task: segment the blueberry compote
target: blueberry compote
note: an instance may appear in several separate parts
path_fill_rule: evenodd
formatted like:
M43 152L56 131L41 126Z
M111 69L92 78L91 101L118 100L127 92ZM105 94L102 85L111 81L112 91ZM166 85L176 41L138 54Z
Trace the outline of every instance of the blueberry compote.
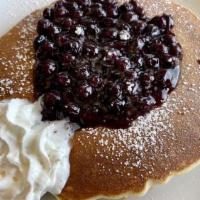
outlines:
M43 95L43 111L42 109L43 120L57 120L69 117L71 121L79 123L83 127L104 126L114 128L126 128L130 126L131 122L139 116L142 115L159 106L166 101L169 94L176 87L180 72L180 64L182 56L182 49L180 44L176 40L175 34L172 31L174 24L173 18L169 15L156 16L150 19L145 16L142 9L133 0L120 6L111 0L63 0L57 2L53 8L48 8L44 10L43 17L38 23L37 29L38 35L34 42L34 46L36 53L35 84L35 88L38 96Z

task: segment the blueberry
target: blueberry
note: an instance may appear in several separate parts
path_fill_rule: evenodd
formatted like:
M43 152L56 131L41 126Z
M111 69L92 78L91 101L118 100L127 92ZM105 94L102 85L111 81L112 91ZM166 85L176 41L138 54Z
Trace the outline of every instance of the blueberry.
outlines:
M62 25L63 29L68 31L72 29L74 29L74 28L76 24L76 22L70 18L65 18L64 20L63 18Z
M47 19L42 19L41 21L40 19L37 25L37 32L40 34L47 34L48 32L48 28L53 24Z
M99 52L99 48L95 45L91 43L85 43L83 47L83 51L86 56L88 56L93 57L98 56Z
M44 107L44 109L42 111L42 120L44 121L49 120L47 121L62 120L64 118L62 110L59 110L53 107Z
M83 11L77 10L79 11L74 11L70 13L70 17L73 19L80 19L83 15Z
M171 15L164 15L165 18L167 23L167 29L169 30L173 28L174 26L174 21Z
M53 60L47 59L48 60L40 61L37 66L38 70L44 74L45 76L49 76L55 73L56 71L56 64Z
M120 52L120 51L123 52L126 48L126 43L122 41L117 41L113 43L113 48L114 48Z
M52 20L54 17L54 10L50 8L46 8L43 12L43 16L44 18Z
M66 87L70 85L71 81L71 80L66 72L61 72L59 73L58 74L56 80L59 85L59 86L64 87Z
M120 51L118 49L112 48L110 49L105 52L105 55L104 60L109 63L113 63L122 55Z
M68 43L69 39L68 40L68 35L64 34L60 33L62 34L58 34L55 36L54 37L55 44L59 47L64 48L64 46Z
M124 21L128 23L135 21L137 21L139 19L138 15L131 11L130 11L126 13L122 16Z
M100 112L101 112L99 108L100 107L95 106L93 107L89 106L83 110L80 117L80 122L82 125L83 126L87 126L87 124L89 124L93 126L97 125L97 123L100 119Z
M88 24L87 26L87 30L89 33L90 34L95 36L99 33L100 33L101 30L100 29L97 24L96 24L92 22L93 23Z
M41 59L48 57L54 57L56 53L56 48L54 43L48 41L44 41L44 42L39 48L36 53L38 59L39 58L43 58Z
M118 33L117 29L113 28L108 28L110 29L106 29L102 32L101 36L102 35L101 37L109 39L113 39L117 38L118 34Z
M156 25L160 28L165 30L169 30L173 28L174 24L174 22L171 16L169 15L164 14L163 16L157 16L153 18L150 22L151 23Z
M60 7L54 10L54 14L55 18L62 18L67 16L68 12L68 10L67 9L63 7Z
M117 26L118 29L122 31L122 30L126 30L130 32L131 28L130 24L125 22L121 22L123 23L118 23Z
M120 58L115 61L116 65L119 69L119 70L123 72L130 69L131 65L130 60L126 57L122 57Z
M106 12L103 8L99 7L101 8L95 8L92 10L93 14L94 17L99 18L106 17Z
M83 82L84 83L80 83L77 88L77 94L82 100L86 100L90 97L92 96L93 92L93 88L89 85L87 83Z
M46 40L47 42L47 39L44 35L40 35L36 37L34 41L34 49L37 50Z
M167 25L167 22L164 16L157 16L153 18L150 22L150 23L155 25L162 29L166 29Z
M83 26L79 25L77 27L76 25L74 32L77 36L82 37L85 35L85 28Z
M72 1L67 1L64 4L67 9L71 11L78 11L79 10L79 5L75 1L72 0ZM80 0L79 1L80 1ZM79 2L80 3L80 2Z
M124 88L125 92L129 93L127 94L132 96L130 97L132 101L134 100L135 102L137 98L138 100L138 96L137 95L139 91L139 83L132 78L133 79L131 79L126 82L125 89ZM132 112L130 115L133 114ZM134 75L131 76L134 77Z
M150 68L159 68L160 66L160 62L159 58L153 57L152 58L148 58L146 61L146 65Z
M146 25L146 22L139 20L137 21L133 21L131 24L132 32L133 30L134 34L139 34L143 32L146 27L147 23Z
M76 39L70 39L67 41L66 48L67 49L71 52L77 55L81 53L82 49L82 44L80 40Z
M97 3L93 3L91 6L91 12L94 10L101 8L103 8L103 2L94 1Z
M176 39L175 34L171 33L166 33L168 34L164 35L163 39L163 43L164 41L166 45L167 45L171 44L176 43Z
M88 7L91 6L91 0L77 0L78 4L84 7Z
M95 88L97 88L102 85L103 80L102 79L99 75L92 75L89 80L90 85Z
M150 80L151 81L150 77L148 73L142 73L140 76L140 78L143 84L149 84Z
M106 28L104 27L108 28L113 26L117 24L117 23L116 19L110 18L105 17L107 18L102 18L100 21L100 26Z
M170 52L172 55L177 57L181 59L182 57L182 48L180 44L178 43L179 44L174 44L174 45L170 47Z
M155 51L158 56L162 56L168 53L169 50L168 47L163 44L157 43L159 44L153 44L152 47L154 51Z
M155 37L160 35L161 34L160 29L156 26L151 24L147 26L144 30L144 32L152 37Z
M138 37L136 41L136 46L138 50L142 50L145 46L145 38L139 37Z
M117 114L121 113L126 103L124 100L121 100L116 99L112 100L109 104L109 108L111 111L112 112L117 113Z
M83 80L87 79L90 75L90 66L88 64L84 64L80 66L75 68L74 70L75 74L75 76L77 79L78 80L84 79Z
M103 4L105 3L105 0L94 0L95 3L96 1L95 5L98 4L102 5Z
M107 5L106 6L106 12L108 17L117 17L118 15L118 8L116 4L111 4L111 3Z
M119 98L121 96L123 91L122 92L122 88L120 84L109 82L106 86L108 90L107 93L108 91L108 96L113 97Z
M44 104L48 106L55 106L60 103L61 99L61 96L59 92L57 91L52 91L47 93L46 93L43 98Z
M63 53L60 57L60 58L59 60L61 64L64 69L68 69L74 65L75 64L75 60L76 60L75 56L71 55L73 54L67 53Z
M128 3L124 3L121 7L120 5L120 8L119 8L122 13L129 11L135 10L133 9L135 8L134 5L129 2L126 2Z
M135 0L131 0L121 5L112 0L61 0L56 2L54 7L45 9L43 13L43 17L38 23L37 27L38 35L34 41L34 48L36 52L36 65L34 79L35 90L38 97L43 95L42 116L44 120L60 120L69 117L71 121L78 123L82 127L106 126L110 128L128 128L133 120L165 102L171 91L176 87L180 71L180 64L182 57L182 47L177 41L173 29L174 23L173 18L169 15L164 14L160 16L156 16L151 19L145 16L142 8L138 6Z
M163 67L166 68L175 68L178 64L179 66L179 62L178 58L172 56L168 54L167 54L163 57L164 65Z
M67 115L68 116L72 117L72 118L76 117L80 114L80 110L79 106L73 103L69 103L65 105L64 108Z
M139 66L137 67L142 67L144 64L144 58L141 56L136 57L134 59L135 65Z
M54 6L54 10L58 8L64 7L64 2L60 0L56 2Z
M61 28L55 25L53 25L49 27L48 30L48 36L49 34L51 38L53 38L58 34L61 32Z

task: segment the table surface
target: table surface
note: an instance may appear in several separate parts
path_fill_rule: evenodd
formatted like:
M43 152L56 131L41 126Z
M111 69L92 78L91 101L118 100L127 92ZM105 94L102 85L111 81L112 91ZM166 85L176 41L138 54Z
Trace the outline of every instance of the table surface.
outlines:
M168 184L154 187L144 197L130 198L129 200L200 200L200 191L199 187L200 183L200 167L198 167L190 173L184 175L173 178ZM43 7L49 4L55 0L1 0L0 9L0 36L4 34L24 17L36 9ZM183 4L191 9L195 12L200 16L200 0L175 0L181 4ZM51 198L47 196L46 200L50 200Z

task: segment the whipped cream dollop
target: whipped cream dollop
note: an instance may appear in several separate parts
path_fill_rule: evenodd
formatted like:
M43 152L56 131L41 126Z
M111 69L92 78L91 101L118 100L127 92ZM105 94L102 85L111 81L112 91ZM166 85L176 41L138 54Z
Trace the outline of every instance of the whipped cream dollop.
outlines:
M33 103L26 100L12 99L13 100L0 101L0 199L5 200L40 200L43 195L48 192L56 195L60 193L65 185L69 175L70 166L69 165L69 156L71 148L70 139L77 128L77 125L71 123L67 120L56 121L52 122L42 122L41 107L40 101Z

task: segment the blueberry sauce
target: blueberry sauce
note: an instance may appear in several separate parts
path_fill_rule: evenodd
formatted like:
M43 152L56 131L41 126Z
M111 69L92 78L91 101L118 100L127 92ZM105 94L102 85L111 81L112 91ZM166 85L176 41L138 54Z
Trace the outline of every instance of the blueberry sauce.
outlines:
M174 19L169 15L164 14L160 16L156 16L150 19L145 16L143 10L133 0L120 6L111 0L63 0L55 3L55 7L45 9L43 13L43 18L39 20L37 28L38 35L34 42L34 46L36 53L35 78L35 89L38 97L43 95L43 111L42 109L43 120L57 120L69 117L71 121L79 123L83 127L89 127L104 126L114 128L126 128L130 126L132 121L138 117L161 105L166 101L168 96L176 87L178 82L180 71L180 64L182 57L182 47L177 41L175 35L172 31L174 26Z

